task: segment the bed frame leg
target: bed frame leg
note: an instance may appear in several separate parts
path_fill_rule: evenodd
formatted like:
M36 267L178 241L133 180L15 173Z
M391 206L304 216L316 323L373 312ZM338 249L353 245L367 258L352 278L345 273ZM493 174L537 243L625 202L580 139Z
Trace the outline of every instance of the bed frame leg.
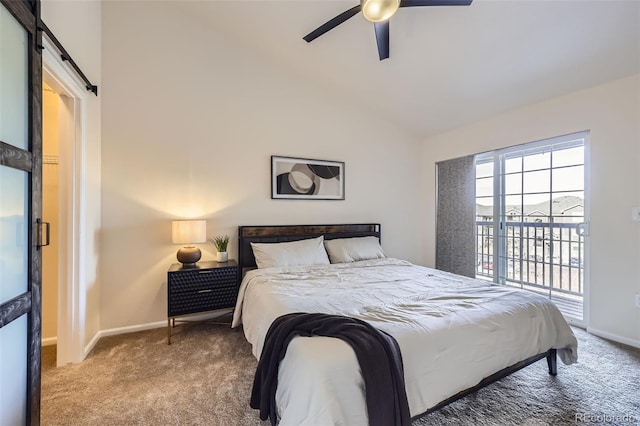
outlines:
M547 361L550 375L555 376L557 375L557 350L555 349L550 349L548 354L547 357Z

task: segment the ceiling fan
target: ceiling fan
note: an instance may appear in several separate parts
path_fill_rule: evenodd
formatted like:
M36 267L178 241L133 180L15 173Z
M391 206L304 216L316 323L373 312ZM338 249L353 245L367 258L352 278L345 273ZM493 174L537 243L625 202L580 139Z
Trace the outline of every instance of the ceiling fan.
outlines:
M361 0L360 4L349 9L328 21L304 37L305 41L310 42L348 20L360 12L368 21L373 22L376 36L379 58L381 61L389 57L389 20L396 12L401 7L438 6L469 6L473 0Z

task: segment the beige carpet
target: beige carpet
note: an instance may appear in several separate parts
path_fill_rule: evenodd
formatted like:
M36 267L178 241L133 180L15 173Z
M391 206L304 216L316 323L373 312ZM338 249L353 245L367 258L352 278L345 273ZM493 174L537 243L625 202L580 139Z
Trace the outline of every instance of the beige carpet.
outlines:
M43 359L41 423L45 425L266 425L248 405L253 376L257 363L242 333L220 325L202 323L176 327L172 346L166 345L166 329L160 329L103 338L84 362L78 365L55 368L54 347L44 348ZM576 415L609 416L625 416L635 422L613 421L608 424L640 424L640 350L609 342L577 329L580 362L571 366L559 365L559 374L555 378L547 374L546 362L543 360L439 411L414 422L414 426L451 424L490 425L576 425Z

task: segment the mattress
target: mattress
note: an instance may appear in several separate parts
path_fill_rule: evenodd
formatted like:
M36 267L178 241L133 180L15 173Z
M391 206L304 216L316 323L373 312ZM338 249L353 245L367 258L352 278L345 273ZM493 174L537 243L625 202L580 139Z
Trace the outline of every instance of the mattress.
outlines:
M350 316L361 319L390 334L397 340L402 353L407 394L411 415L416 416L461 391L477 384L485 377L527 358L555 348L564 364L577 362L577 342L572 331L555 305L543 296L508 286L501 286L416 265L399 259L386 258L339 264L266 268L248 271L241 284L232 326L243 325L245 336L252 346L253 354L259 359L268 329L273 320L283 314L297 312L318 312ZM276 400L280 425L364 425L368 423L364 395L364 387L358 364L352 349L339 339L324 337L297 337L291 342L279 370Z

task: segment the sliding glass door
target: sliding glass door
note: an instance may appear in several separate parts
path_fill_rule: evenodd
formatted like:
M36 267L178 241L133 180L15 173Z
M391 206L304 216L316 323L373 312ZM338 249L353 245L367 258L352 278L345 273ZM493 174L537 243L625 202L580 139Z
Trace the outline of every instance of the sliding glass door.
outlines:
M584 132L491 152L476 156L476 276L503 284L511 285L544 294L556 303L564 314L579 321L583 320L583 309L586 232L587 228L585 185L585 146L589 133Z

